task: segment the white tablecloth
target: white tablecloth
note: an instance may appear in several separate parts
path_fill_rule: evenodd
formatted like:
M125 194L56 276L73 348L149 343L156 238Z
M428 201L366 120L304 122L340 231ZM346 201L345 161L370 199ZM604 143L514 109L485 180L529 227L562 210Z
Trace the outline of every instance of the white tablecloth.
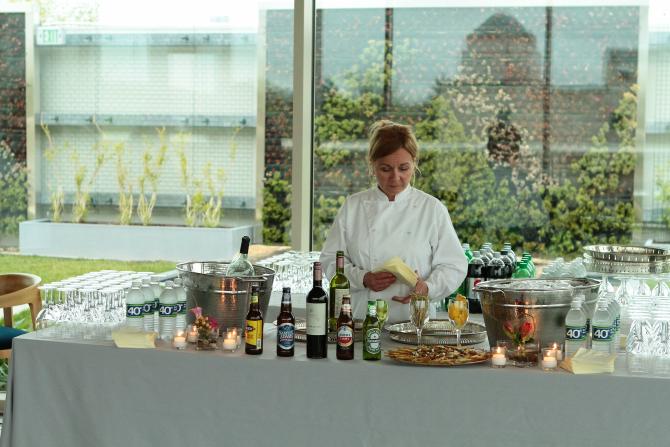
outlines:
M327 360L307 360L304 345L298 344L295 358L275 358L273 327L267 325L265 353L258 357L218 352L177 351L165 346L152 350L117 349L109 342L71 342L40 339L33 333L15 339L8 388L8 399L0 443L1 447L76 446L282 446L337 445L360 446L602 446L667 445L670 433L667 408L670 401L670 381L664 378L627 376L622 358L616 375L576 376L563 372L545 373L536 368L495 370L486 365L449 368L404 366L385 359L377 363L360 360L360 345L354 361L336 361L333 346Z

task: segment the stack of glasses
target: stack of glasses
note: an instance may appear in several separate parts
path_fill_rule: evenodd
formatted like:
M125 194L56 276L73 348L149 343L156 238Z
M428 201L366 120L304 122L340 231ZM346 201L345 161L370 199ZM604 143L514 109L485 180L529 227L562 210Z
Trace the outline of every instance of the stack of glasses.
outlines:
M306 252L289 251L270 257L258 262L258 265L264 267L274 270L275 274L273 285L273 291L281 292L283 287L291 287L291 293L306 294L312 289L312 266L314 262L319 260L320 252ZM324 284L328 284L328 279L323 276Z
M36 328L42 336L48 337L86 339L108 339L111 335L111 330L125 322L126 316L125 297L132 281L150 278L153 272L143 272L102 270L39 286L43 307L36 319Z
M554 260L543 269L541 276L541 278L585 278L588 274L581 258L576 258L568 263L561 257L559 257Z

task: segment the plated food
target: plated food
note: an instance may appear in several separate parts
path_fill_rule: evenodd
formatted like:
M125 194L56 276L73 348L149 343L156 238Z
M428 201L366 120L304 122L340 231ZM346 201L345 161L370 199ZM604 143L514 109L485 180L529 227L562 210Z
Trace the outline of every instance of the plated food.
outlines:
M434 366L453 366L473 364L486 362L490 356L488 352L468 347L457 347L451 346L437 345L435 346L422 346L415 348L400 348L389 350L387 353L388 357L399 362L417 365Z

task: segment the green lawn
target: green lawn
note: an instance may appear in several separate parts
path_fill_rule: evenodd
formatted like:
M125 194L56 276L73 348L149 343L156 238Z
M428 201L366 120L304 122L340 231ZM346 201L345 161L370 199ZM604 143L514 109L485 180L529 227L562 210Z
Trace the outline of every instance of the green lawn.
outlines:
M174 269L176 265L174 262L162 261L140 262L133 262L109 260L99 260L56 258L36 256L26 256L15 254L0 254L0 273L30 273L41 277L44 284L83 274L88 272L102 270L116 270L149 271L159 273ZM14 326L26 330L31 330L29 311L27 310L14 315Z

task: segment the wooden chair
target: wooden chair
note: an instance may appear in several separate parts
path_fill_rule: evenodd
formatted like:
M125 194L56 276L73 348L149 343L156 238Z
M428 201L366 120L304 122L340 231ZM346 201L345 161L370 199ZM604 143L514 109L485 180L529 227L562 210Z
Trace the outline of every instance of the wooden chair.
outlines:
M13 307L24 304L28 304L31 314L33 329L35 329L36 317L41 308L41 300L38 286L41 282L41 278L35 275L23 273L11 273L7 274L0 274L0 308L4 309L4 327L13 327ZM9 349L0 349L0 358L10 359L11 353L11 348Z

